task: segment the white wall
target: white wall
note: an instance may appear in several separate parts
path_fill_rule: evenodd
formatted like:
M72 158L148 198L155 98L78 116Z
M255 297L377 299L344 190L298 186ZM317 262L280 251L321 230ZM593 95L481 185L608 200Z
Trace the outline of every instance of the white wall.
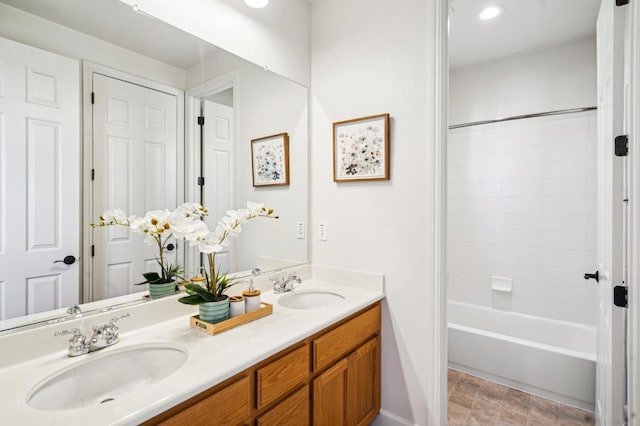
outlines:
M243 225L244 230L237 239L238 270L249 270L254 268L260 255L302 263L307 262L307 239L297 239L295 235L297 221L307 222L308 210L308 88L268 71L227 52L220 52L187 71L187 85L192 87L230 72L236 72L237 84L234 88L235 149L235 163L234 190L235 208L243 207L247 201L264 202L266 206L274 208L280 219L263 224L254 222ZM284 132L289 134L290 186L252 187L251 140Z
M382 414L376 421L377 425L398 424L439 425L432 403L436 398L432 389L436 324L432 317L433 295L432 206L434 183L432 165L434 144L426 124L433 107L428 97L429 84L435 77L428 66L434 55L434 45L430 35L434 19L433 2L403 0L391 3L383 0L321 0L312 3L312 72L311 213L312 263L336 267L384 273L386 298L383 304L382 359ZM387 182L334 183L332 179L332 122L387 112L391 115L391 180ZM317 227L320 222L327 224L327 241L318 241Z
M583 280L583 273L593 270L596 261L596 112L590 112L522 120L461 128L450 132L448 144L448 299L538 316L586 324L595 326L597 321L597 286L594 280ZM513 278L513 293L507 294L490 290L492 275Z
M506 58L498 61L454 69L450 73L450 95L449 124L456 124L557 110L595 106L596 98L595 37L553 48Z
M310 53L309 38L310 4L305 0L290 0L272 1L265 9L253 9L246 6L243 1L213 0L189 0L188 2L171 0L123 0L124 2L137 5L141 11L170 24L182 30L252 62L308 86L310 82Z
M0 2L0 36L77 60L83 59L181 89L185 87L186 71L103 41L85 34L25 12Z

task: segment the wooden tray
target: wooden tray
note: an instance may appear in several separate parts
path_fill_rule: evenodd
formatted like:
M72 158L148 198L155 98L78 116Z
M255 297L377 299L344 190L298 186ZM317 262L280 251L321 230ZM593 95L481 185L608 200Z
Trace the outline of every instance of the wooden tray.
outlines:
M209 334L214 335L263 317L272 314L273 310L273 306L270 304L265 302L261 302L261 307L254 311L214 324L209 323L200 319L199 315L190 316L190 325L192 327Z

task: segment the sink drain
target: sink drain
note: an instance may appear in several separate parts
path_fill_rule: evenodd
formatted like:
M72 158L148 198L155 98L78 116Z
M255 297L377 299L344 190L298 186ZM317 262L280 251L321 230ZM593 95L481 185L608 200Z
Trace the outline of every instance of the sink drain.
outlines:
M103 400L99 403L102 404L116 400L113 398L107 398Z

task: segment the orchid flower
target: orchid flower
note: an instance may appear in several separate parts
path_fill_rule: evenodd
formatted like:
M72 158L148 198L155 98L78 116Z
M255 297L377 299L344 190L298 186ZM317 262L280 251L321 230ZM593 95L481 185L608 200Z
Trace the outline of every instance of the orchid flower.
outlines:
M206 226L193 226L190 231L185 228L173 231L175 235L189 242L190 246L196 246L199 251L207 255L211 280L211 282L207 282L207 289L211 292L214 297L218 297L217 278L220 274L216 274L215 265L215 255L230 244L229 237L231 236L236 237L242 231L241 224L258 217L279 218L273 215L273 209L266 209L262 203L248 202L246 208L227 211L225 216L220 220L213 231L207 229Z
M146 213L144 217L132 216L127 217L122 209L111 209L104 212L100 217L100 221L96 224L91 224L92 227L96 227L117 225L128 227L135 233L145 236L144 241L150 245L157 245L159 254L158 262L161 268L163 281L170 279L172 265L165 265L164 250L171 236L181 239L188 235L194 239L207 234L206 224L201 221L201 217L207 215L207 209L196 203L188 202L179 206L172 212L166 209L162 210L153 210Z

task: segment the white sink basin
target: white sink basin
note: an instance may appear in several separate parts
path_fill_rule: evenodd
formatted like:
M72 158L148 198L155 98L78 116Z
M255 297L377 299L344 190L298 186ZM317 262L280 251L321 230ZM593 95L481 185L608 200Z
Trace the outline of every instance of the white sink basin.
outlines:
M27 404L33 408L44 410L67 410L111 402L133 392L139 391L146 385L159 381L175 372L187 360L187 351L180 346L166 343L151 343L133 346L102 354L98 352L80 356L77 363L63 369L46 378L34 386L27 395Z
M326 289L306 289L302 290L295 290L280 297L277 303L284 307L294 309L313 309L331 306L346 300L346 296L339 292Z

